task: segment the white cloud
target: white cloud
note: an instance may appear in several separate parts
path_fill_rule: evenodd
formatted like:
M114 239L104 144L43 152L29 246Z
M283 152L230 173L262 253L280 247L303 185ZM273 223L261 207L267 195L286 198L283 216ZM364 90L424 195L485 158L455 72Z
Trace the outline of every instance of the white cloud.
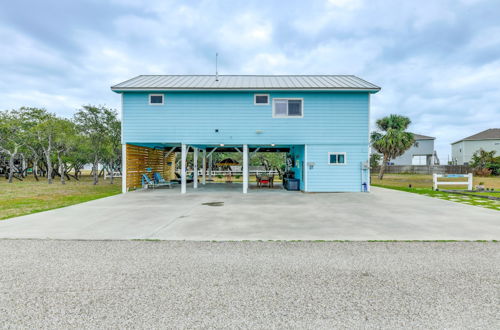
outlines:
M313 0L306 2L277 2L258 0L250 2L201 0L194 3L159 0L128 0L92 1L82 5L68 2L64 6L54 0L47 0L34 16L25 12L26 1L0 3L0 37L2 44L0 55L0 86L2 90L0 110L23 106L42 106L64 115L69 115L82 104L106 104L113 107L119 107L119 96L109 90L110 85L139 74L213 74L215 51L220 52L219 71L224 74L320 74L356 74L381 86L383 90L372 97L372 120L392 112L410 116L413 122L412 130L421 134L436 136L440 155L449 153L449 142L493 126L500 127L500 95L497 90L500 83L500 4L495 0L448 0L420 2L389 0Z

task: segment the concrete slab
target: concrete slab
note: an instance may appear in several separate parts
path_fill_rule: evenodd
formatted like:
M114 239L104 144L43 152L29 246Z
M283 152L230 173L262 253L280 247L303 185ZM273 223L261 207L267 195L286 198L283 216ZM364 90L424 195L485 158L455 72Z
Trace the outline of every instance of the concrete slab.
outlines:
M211 184L196 190L190 189L186 195L180 195L177 189L132 192L46 212L0 221L0 238L103 239L153 239L176 240L487 240L500 239L500 212L496 211L393 190L374 188L372 193L329 193L313 194L266 189L252 190L246 195L241 194L241 185ZM223 202L222 206L204 205L204 203Z

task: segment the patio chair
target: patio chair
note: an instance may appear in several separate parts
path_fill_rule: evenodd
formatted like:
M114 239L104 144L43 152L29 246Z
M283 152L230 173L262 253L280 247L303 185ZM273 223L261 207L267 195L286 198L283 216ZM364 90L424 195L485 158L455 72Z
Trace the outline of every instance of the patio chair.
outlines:
M153 175L154 183L158 186L166 186L169 188L171 188L174 182L170 181L166 181L159 172L155 172Z
M260 176L258 179L258 186L261 187L264 185L267 185L270 189L271 187L271 180L269 176Z
M147 174L142 174L141 179L142 187L145 188L150 188L155 189L157 185L155 183Z

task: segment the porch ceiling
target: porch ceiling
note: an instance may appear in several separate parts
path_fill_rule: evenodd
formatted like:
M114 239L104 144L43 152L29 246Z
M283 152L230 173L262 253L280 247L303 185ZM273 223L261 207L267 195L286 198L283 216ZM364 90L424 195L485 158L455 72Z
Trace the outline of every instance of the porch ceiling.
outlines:
M249 145L249 152L253 152L258 149L258 152L289 152L291 145L276 145L278 146L264 145L261 146L257 145ZM174 148L173 152L181 152L181 145L172 143L128 143L128 144L140 146L155 149L166 150L170 151L173 146ZM236 152L235 148L239 148L241 149L242 145L226 145L222 146L218 145L198 145L191 145L200 149L201 150L206 150L209 152L215 149L217 149L213 152Z

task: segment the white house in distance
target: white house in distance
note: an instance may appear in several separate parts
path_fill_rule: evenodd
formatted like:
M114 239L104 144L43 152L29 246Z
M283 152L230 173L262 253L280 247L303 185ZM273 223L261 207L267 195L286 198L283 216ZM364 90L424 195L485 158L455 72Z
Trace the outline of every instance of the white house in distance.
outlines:
M496 151L496 156L500 155L500 128L491 128L476 134L457 141L451 144L452 150L452 160L453 164L462 165L468 165L471 160L473 154L481 148L486 151Z
M436 153L434 149L434 143L435 137L433 137L412 133L414 134L415 142L413 146L409 149L402 155L394 159L391 159L389 163L391 165L439 165L439 160ZM375 153L377 151L371 150Z

